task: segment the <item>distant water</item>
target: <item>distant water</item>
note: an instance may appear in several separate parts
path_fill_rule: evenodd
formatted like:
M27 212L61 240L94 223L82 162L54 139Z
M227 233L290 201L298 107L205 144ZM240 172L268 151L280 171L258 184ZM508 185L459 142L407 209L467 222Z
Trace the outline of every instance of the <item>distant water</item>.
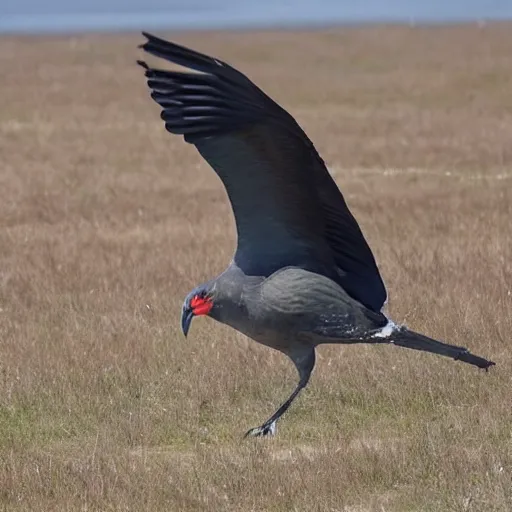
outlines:
M106 0L0 0L0 33L27 33L68 32L98 30L183 29L268 27L277 26L311 26L368 22L443 22L512 19L512 0L366 0L359 2L354 0Z

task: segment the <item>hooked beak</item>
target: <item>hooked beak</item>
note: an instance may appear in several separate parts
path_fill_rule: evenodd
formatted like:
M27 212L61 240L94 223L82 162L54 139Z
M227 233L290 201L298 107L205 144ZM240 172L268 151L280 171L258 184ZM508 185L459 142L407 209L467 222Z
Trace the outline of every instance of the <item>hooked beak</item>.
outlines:
M182 314L181 321L181 325L184 336L187 337L191 322L194 316L194 311L190 308L186 309L183 309Z

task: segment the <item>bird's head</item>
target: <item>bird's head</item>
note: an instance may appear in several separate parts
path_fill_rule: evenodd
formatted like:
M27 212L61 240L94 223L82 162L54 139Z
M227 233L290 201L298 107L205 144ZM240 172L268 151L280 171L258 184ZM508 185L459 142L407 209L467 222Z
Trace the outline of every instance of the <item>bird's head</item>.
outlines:
M187 336L190 326L192 320L195 316L208 315L214 306L213 287L208 283L195 288L188 294L184 302L182 310L181 323L182 330L185 336Z

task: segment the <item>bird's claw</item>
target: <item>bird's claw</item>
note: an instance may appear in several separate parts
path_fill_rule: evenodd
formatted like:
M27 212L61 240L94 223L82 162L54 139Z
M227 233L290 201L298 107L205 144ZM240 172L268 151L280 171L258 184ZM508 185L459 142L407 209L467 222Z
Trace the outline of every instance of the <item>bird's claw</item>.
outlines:
M268 424L266 423L258 427L250 429L244 436L244 438L251 437L270 437L275 435L276 431L276 421Z

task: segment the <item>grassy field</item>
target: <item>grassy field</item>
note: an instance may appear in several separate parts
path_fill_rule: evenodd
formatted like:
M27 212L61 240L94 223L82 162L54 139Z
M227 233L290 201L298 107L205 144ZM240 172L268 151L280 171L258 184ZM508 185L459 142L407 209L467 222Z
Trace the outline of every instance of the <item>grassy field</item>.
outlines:
M395 320L498 362L489 373L441 357L385 346L330 346L319 348L317 367L308 388L280 423L277 438L242 440L244 431L261 423L289 393L297 381L293 367L284 357L208 319L196 319L187 340L178 329L182 299L192 287L225 268L234 248L233 220L222 185L192 147L165 132L157 106L150 100L141 69L136 66L138 35L0 38L0 509L8 511L60 510L409 512L414 511L512 511L512 173L512 24L459 27L377 27L308 32L162 34L231 62L252 78L296 117L325 159L374 250L390 294L388 310Z

